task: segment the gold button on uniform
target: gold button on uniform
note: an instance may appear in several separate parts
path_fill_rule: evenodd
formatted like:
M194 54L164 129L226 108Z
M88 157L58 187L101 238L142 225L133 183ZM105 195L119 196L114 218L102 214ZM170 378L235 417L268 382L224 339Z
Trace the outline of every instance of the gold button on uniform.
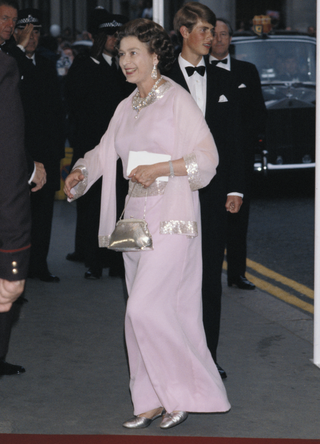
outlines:
M13 261L12 264L13 267L17 267L17 265L18 265L16 261Z
M18 272L19 271L15 268L13 268L12 272L13 274L17 274Z

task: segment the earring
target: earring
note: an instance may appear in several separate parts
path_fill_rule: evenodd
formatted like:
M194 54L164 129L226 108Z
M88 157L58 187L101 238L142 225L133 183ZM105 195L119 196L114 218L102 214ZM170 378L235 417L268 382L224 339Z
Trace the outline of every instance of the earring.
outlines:
M156 80L158 76L157 67L156 63L155 65L154 63L153 68L151 74L151 78L154 80Z

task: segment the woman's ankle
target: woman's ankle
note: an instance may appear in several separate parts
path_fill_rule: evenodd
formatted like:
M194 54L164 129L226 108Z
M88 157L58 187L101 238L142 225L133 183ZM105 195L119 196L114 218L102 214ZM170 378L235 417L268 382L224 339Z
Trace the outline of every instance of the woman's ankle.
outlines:
M159 408L154 409L143 413L138 415L140 417L145 417L149 419L153 419L156 416L160 415L162 413L163 409L163 407L159 407Z

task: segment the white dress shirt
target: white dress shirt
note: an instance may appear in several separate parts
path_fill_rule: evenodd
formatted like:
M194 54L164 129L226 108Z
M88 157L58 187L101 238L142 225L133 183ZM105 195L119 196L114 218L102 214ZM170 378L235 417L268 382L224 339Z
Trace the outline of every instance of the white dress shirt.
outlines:
M227 63L217 63L217 67L224 69L228 71L231 71L231 65L230 58L230 54L228 54L227 57L224 57L227 59ZM218 60L218 59L211 55L209 57L209 63L211 63L211 61L215 61Z
M186 61L180 54L178 58L178 62L187 84L190 92L203 114L205 117L206 105L206 95L207 75L205 70L204 76L201 76L196 70L192 76L188 76L185 68L189 66L194 67L191 63ZM206 66L203 57L197 66Z
M111 67L112 64L112 57L104 53L102 53L102 56L105 60ZM91 58L96 64L100 64L100 61L92 57Z

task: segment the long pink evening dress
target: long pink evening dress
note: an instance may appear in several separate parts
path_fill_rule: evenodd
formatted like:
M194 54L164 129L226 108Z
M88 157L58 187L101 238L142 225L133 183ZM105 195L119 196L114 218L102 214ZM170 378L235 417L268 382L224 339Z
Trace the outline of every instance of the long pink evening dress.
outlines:
M176 410L192 412L224 412L230 409L225 388L207 347L202 320L201 286L202 276L200 204L197 189L206 186L215 174L218 161L218 155L214 141L201 112L191 96L177 84L165 77L167 82L158 88L156 101L138 113L132 109L132 94L119 105L107 131L96 148L85 155L84 159L79 159L74 168L81 168L87 178L75 190L75 197L81 196L102 174L103 180L101 214L99 236L100 246L106 247L115 223L115 165L118 157L122 158L124 175L127 179L127 164L129 151L146 151L156 153L170 154L172 160L184 157L188 176L170 178L167 183L157 182L147 189L148 194L145 200L146 189L136 186L126 208L125 217L142 218L146 207L146 217L154 244L154 251L124 253L128 299L125 321L125 331L130 370L130 386L135 416L161 406L169 412Z

